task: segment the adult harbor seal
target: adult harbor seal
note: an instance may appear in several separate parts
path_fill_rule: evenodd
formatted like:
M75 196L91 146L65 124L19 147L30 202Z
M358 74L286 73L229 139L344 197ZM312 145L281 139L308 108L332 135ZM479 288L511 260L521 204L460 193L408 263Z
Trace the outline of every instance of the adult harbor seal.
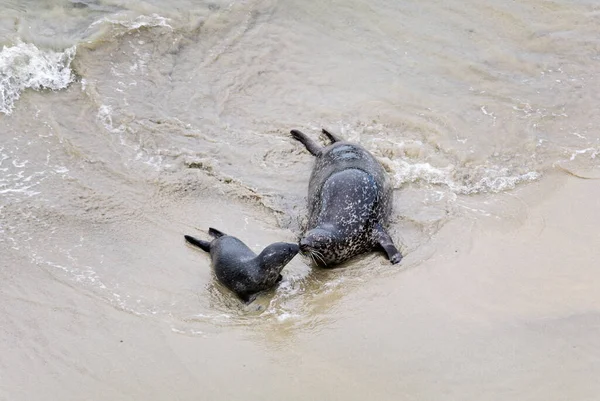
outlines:
M298 252L299 248L297 244L279 242L267 246L258 256L236 237L227 235L216 229L209 227L209 234L214 238L211 242L200 240L188 235L184 236L187 242L196 246L210 253L213 268L218 280L233 292L246 303L252 302L258 292L271 288L282 279L280 272Z
M379 247L383 248L392 264L400 262L402 256L395 246L390 236L385 229L391 212L393 191L382 166L368 151L359 145L344 141L324 129L322 131L332 143L324 149L297 129L290 132L293 138L301 142L312 155L316 156L316 162L310 177L308 196L308 208L309 216L307 230L300 241L300 251L308 256L318 265L326 267L341 263L355 256Z

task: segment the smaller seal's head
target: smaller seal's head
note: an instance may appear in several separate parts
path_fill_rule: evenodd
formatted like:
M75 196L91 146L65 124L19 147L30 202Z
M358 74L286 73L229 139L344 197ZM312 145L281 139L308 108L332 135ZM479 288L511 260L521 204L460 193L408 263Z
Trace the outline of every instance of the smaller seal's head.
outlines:
M305 255L309 257L318 265L322 265L326 266L330 260L329 256L335 244L335 237L332 232L321 228L316 228L307 232L304 237L300 241L300 251Z
M280 272L286 264L288 264L299 251L298 244L278 242L268 246L259 254L261 269L266 272L276 272L275 277L276 279Z

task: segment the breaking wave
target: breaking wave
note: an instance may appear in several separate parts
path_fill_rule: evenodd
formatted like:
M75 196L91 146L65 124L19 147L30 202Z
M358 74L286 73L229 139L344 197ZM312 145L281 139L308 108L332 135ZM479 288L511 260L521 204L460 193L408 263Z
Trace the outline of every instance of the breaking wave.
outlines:
M474 169L470 169L469 174L465 177L459 178L461 171L452 165L442 168L437 168L428 163L416 163L412 164L403 160L394 160L395 179L398 186L407 183L423 182L434 185L440 185L445 186L453 192L459 194L471 194L488 192L497 193L514 189L518 184L535 181L541 177L540 173L533 171L521 174L512 173L508 168L488 167L480 166Z
M49 50L42 50L29 43L19 43L10 47L4 46L0 54L0 113L11 114L17 101L24 90L30 88L36 90L48 89L53 90L60 90L66 88L75 79L70 66L76 52L76 45L68 48L62 52L56 52Z

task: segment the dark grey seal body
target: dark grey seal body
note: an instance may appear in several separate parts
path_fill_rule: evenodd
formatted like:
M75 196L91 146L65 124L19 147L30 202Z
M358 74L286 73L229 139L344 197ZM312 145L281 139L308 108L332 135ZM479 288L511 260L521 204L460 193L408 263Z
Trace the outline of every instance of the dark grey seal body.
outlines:
M317 158L310 178L308 196L308 208L309 216L307 230L300 241L300 252L308 255L319 265L326 267L341 263L357 255L379 248L384 250L393 265L401 261L402 257L385 229L391 213L393 189L381 164L365 149L359 145L343 141L324 129L323 133L333 142L324 149L297 129L290 132L294 138L304 144L308 151Z
M227 235L211 227L208 233L214 238L211 242L200 240L185 234L185 239L190 243L210 253L212 265L218 280L245 302L252 302L258 292L269 289L282 279L280 272L298 252L299 248L297 244L279 242L267 246L258 256L241 241L235 237Z

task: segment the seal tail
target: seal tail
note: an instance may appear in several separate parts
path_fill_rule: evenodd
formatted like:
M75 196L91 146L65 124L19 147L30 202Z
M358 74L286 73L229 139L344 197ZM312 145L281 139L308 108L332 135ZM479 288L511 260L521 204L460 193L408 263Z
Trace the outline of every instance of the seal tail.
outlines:
M215 238L219 238L228 235L214 228L210 227L208 233Z
M185 238L187 242L193 245L198 247L207 252L210 252L210 242L201 240L198 239L188 235L184 235Z

